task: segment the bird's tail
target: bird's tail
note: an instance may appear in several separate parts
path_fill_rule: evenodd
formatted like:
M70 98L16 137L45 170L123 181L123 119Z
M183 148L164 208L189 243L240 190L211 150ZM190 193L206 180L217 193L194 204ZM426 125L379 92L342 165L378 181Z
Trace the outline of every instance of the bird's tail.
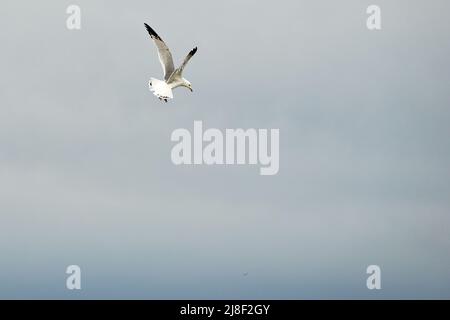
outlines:
M152 78L151 78L148 83L150 91L161 100L165 101L166 102L170 99L174 98L173 97L172 91L169 85L164 81L158 79Z

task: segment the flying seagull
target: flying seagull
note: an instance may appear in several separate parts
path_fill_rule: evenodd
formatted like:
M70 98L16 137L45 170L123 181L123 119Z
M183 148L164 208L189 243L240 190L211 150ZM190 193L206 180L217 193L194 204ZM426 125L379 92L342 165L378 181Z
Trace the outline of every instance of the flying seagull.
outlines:
M182 86L187 88L192 92L193 90L190 82L184 78L182 75L184 68L197 51L197 47L191 50L186 57L180 67L175 69L171 53L165 42L161 38L148 24L144 23L145 26L151 38L157 47L159 59L164 71L164 80L159 80L152 77L149 81L149 88L153 93L156 96L162 101L168 102L168 99L173 99L172 89Z

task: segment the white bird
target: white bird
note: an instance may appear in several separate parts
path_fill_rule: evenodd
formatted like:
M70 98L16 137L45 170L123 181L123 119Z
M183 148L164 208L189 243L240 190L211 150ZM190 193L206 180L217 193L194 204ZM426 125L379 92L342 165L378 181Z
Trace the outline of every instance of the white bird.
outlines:
M157 47L159 59L164 71L164 80L152 78L149 81L149 89L162 101L168 102L168 99L173 99L172 89L182 86L188 88L191 92L193 91L191 83L182 76L183 71L188 62L197 51L197 47L191 50L179 68L175 69L171 53L164 41L159 36L148 24L144 23L147 30Z

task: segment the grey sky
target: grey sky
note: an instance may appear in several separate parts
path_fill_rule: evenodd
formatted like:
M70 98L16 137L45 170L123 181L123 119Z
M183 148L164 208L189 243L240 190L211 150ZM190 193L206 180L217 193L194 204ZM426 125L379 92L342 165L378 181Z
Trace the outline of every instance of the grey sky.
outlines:
M38 4L21 0L2 2L0 68L0 283L0 298L450 298L450 140L450 90L449 1L297 1L281 0L262 5L261 1L135 1L129 5L100 1L48 1ZM170 133L177 128L192 128L194 120L202 120L205 127L226 128L280 128L280 174L261 177L257 166L174 166L170 159ZM162 104L146 89L149 77L163 77L155 49L142 24L150 24L169 45L178 64L195 45L200 49L184 71L195 91L176 89L174 101ZM77 263L83 270L83 291L73 293L65 289L65 267ZM383 290L376 292L365 289L365 268L371 264L381 265ZM382 9L382 31L371 32L365 27L366 7L376 2ZM73 2L82 8L82 30L67 31L65 9ZM168 21L166 12L171 12L173 21Z

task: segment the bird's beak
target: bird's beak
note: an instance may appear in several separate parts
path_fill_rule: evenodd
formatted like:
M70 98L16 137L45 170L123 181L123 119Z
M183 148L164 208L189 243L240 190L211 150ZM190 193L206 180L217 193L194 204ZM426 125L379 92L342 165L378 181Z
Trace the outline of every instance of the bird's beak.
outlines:
M194 89L190 88L190 91L193 92L193 90Z

